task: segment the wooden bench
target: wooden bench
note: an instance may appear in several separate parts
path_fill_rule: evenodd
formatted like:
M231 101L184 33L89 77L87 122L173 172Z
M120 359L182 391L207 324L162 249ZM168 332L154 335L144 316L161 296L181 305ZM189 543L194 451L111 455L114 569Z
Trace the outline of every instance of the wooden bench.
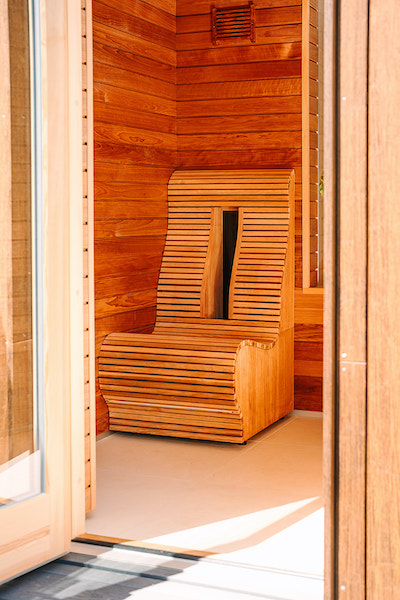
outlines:
M100 388L110 412L110 429L114 430L241 443L293 410L294 254L294 173L289 170L215 171L175 171L170 180L168 190L168 229L157 291L157 314L154 330L152 334L114 333L107 336L101 348L99 378ZM234 231L237 215L237 237Z

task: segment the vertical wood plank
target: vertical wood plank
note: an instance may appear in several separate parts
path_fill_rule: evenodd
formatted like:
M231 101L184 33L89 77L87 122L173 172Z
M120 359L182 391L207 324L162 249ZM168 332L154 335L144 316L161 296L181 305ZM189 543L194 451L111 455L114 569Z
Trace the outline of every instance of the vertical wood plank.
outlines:
M339 135L339 158L338 217L339 239L338 308L339 312L337 358L339 362L338 437L339 452L338 469L337 546L338 550L337 573L338 599L365 600L365 459L366 379L366 301L367 279L366 211L367 201L367 165L366 160L367 138L367 87L368 33L368 0L356 0L352 3L340 2L339 86L338 93Z
M325 426L325 488L329 504L327 515L327 571L326 598L357 600L365 599L366 423L366 353L367 336L366 317L367 287L367 97L368 53L368 0L357 0L353 3L339 2L329 2L325 4L327 32L326 43L327 74L325 78L325 117L326 211L331 225L325 229L327 281L331 281L326 292L325 316L328 326L325 336L325 405L329 416ZM330 48L337 66L331 61ZM338 31L333 30L337 19ZM336 53L335 40L338 44Z
M204 318L222 318L223 314L223 254L222 250L223 244L223 212L221 208L215 207L211 211L210 237L208 246L203 279L201 286L200 301L200 315Z
M85 208L83 220L86 233L86 237L83 242L84 277L84 309L85 313L84 330L87 335L87 347L84 353L84 358L88 363L88 376L84 379L85 393L85 414L90 415L86 418L85 437L89 437L89 442L86 446L85 464L86 512L94 509L96 505L96 412L95 329L94 314L95 310L94 293L94 164L93 131L93 50L92 27L92 3L88 2L82 9L82 20L85 24L82 30L82 47L84 51L82 55L83 66L87 73L86 81L82 81L82 114L87 130L87 140L83 140L83 151L86 161L83 167L83 203Z
M301 247L302 257L302 285L304 289L310 287L310 79L309 75L310 69L310 50L309 46L310 40L310 9L309 2L306 0L302 4L302 243Z
M400 80L397 73L400 59L400 15L397 2L392 0L382 3L372 0L370 4L369 133L369 235L368 304L368 355L367 530L367 599L386 598L394 599L399 596L400 584L400 431L400 350L399 339L400 305L399 301L400 275L398 260L400 253L400 207L399 200L400 178L399 164L400 152L400 123L399 114Z
M365 405L366 391L366 364L340 361L339 370L339 387L340 391L339 414L339 433L338 466L339 475L338 488L338 519L336 523L338 539L337 581L338 599L361 600L365 598L365 465L366 419Z
M340 131L340 212L339 217L340 239L340 328L339 332L341 358L347 361L366 361L366 335L367 213L366 193L367 179L367 78L368 40L368 3L364 0L357 0L351 3L342 3L340 21L340 87L339 91Z
M55 530L63 534L62 544L58 534L50 542L50 554L59 554L70 546L71 521L65 522L65 514L72 515L71 489L72 474L71 469L71 368L71 328L78 337L80 330L80 313L72 311L70 271L76 266L79 274L80 255L74 252L70 256L70 225L79 229L81 223L70 223L70 200L80 204L80 195L73 195L70 189L69 134L69 128L75 129L77 147L80 148L80 114L77 121L69 122L69 100L73 100L68 91L68 76L76 77L75 62L68 67L68 35L67 20L68 8L64 0L41 2L42 49L47 48L42 57L43 153L44 268L44 319L45 385L44 394L49 400L46 407L46 418L48 423L59 423L59 428L53 436L48 432L46 442L47 468L62 483L59 495L50 494L50 511L55 523ZM79 187L81 183L79 166L75 175ZM82 445L82 438L77 434L76 445ZM72 256L78 260L76 264L72 262ZM78 326L73 321L77 316ZM78 234L76 244L80 244Z
M324 572L325 600L332 600L334 595L335 559L334 549L335 537L335 455L336 381L335 377L336 363L336 291L335 266L336 245L335 232L336 210L335 161L334 149L336 142L335 114L336 80L336 0L324 0L324 47L326 51L324 57L324 95L323 99L324 111L324 161L323 165L324 179L324 317L323 346L323 406L324 486L325 515L324 530Z
M76 326L70 329L71 397L71 418L74 425L75 438L71 448L72 492L72 537L78 535L85 527L85 490L82 484L85 478L84 421L84 363L82 359L84 354L83 273L82 248L83 230L83 180L76 174L82 174L82 138L83 134L82 119L82 87L79 78L71 75L68 81L68 153L67 158L69 166L69 235L71 271L70 280L70 302L71 312L74 316ZM67 61L72 73L80 73L82 66L81 23L81 9L72 3L67 3L65 16L68 35Z
M0 466L9 460L9 431L8 412L9 408L8 393L8 372L9 356L8 343L12 338L12 308L10 292L12 288L12 254L11 245L12 241L11 222L11 133L10 77L9 37L8 32L8 12L7 3L3 3L0 9L0 26L2 33L0 37L0 79L2 83L0 87L0 193L1 203L0 226L0 251L2 276L0 278L0 313L1 317L0 330Z

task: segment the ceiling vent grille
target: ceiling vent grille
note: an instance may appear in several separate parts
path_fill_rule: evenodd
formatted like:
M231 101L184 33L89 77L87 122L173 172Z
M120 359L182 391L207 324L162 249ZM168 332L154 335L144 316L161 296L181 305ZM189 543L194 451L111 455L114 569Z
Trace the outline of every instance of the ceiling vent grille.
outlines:
M214 46L224 42L234 41L239 38L243 40L248 40L253 43L255 42L255 11L253 2L249 2L246 6L237 6L225 8L220 8L212 7L212 39Z

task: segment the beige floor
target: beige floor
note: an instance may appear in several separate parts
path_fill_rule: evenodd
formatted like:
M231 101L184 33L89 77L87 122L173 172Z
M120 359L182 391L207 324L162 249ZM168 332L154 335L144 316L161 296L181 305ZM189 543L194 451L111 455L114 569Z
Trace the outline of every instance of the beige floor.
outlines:
M322 448L322 419L320 414L296 412L257 435L244 446L115 433L97 442L97 508L88 515L87 533L145 541L182 548L195 549L218 554L218 560L283 570L318 578L323 576Z

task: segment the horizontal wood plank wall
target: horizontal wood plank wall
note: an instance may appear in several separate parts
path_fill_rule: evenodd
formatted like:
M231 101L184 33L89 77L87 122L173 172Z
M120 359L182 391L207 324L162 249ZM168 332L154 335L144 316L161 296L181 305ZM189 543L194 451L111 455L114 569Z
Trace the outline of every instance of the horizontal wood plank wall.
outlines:
M177 0L177 39L178 159L180 168L295 168L296 184L296 286L302 287L301 235L302 95L301 61L302 31L302 0L259 0L255 2L256 44L246 41L231 42L229 46L214 46L211 39L210 10L211 2L192 2L188 0ZM239 4L235 0L220 0L218 7Z
M151 331L155 319L156 289L167 225L167 182L176 165L176 41L175 0L93 0L93 11L95 189L95 279L96 357L105 334L116 331ZM100 434L108 429L108 409L98 390L97 392L97 430Z
M251 168L294 167L296 180L296 238L295 273L297 290L296 299L295 351L295 408L322 411L322 294L302 294L302 259L302 83L301 70L302 48L302 0L256 0L256 43L242 42L216 47L211 41L210 1L177 0L177 101L178 164L180 168ZM317 128L316 112L317 82L317 28L311 23L309 35L309 85L310 91L309 114L310 164L316 166ZM312 264L314 272L311 279L315 284L316 228L317 205L314 201L310 205L310 249L313 253ZM314 200L317 175L310 170L311 193ZM232 0L219 0L217 7L241 4ZM317 4L312 2L310 22L315 23Z
M322 411L323 354L323 292L318 288L311 288L304 292L300 289L296 289L295 294L295 348L294 352L295 360L295 408L301 410Z
M322 411L323 357L323 290L313 287L304 292L300 289L296 290L295 305L295 408L305 410ZM319 37L318 26L318 0L311 0L307 3L308 37L307 75L308 95L307 107L308 113L308 143L309 147L308 164L308 183L310 187L308 213L302 215L302 219L307 218L309 225L309 256L310 286L316 286L318 282L318 219L318 201L319 197L318 184L318 44ZM297 259L298 265L300 260L300 249L304 243L297 232Z
M210 34L210 2L178 0L177 36L175 36L175 6L173 0L154 0L150 3L128 0L93 0L94 60L95 174L95 239L96 353L105 334L121 330L151 330L155 316L155 292L165 235L167 210L166 184L175 166L195 168L234 167L250 168L294 166L296 175L296 285L302 286L301 238L302 234L301 171L302 110L301 101L301 0L257 0L257 44L214 48ZM296 395L298 408L321 409L321 373L315 357L316 343L322 348L322 322L309 322L316 298L306 296L297 312L296 339ZM98 432L108 429L108 417L105 403L97 391ZM176 127L178 132L179 152L176 159ZM227 0L220 0L219 5L230 4ZM176 76L178 100L176 104Z

